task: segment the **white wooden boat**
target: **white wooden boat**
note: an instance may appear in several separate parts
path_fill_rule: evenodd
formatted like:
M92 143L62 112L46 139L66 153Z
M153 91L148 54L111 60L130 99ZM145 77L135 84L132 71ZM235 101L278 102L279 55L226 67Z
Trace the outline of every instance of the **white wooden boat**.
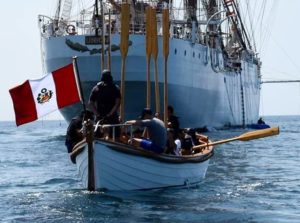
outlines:
M187 187L199 184L204 178L209 164L209 160L213 155L213 146L208 147L192 155L185 155L179 156L164 154L155 154L125 143L118 142L111 139L106 140L98 138L93 138L90 143L85 139L76 145L71 153L71 157L76 163L81 180L84 186L90 190L99 190L103 189L112 190L138 190L162 188L173 187ZM89 149L90 149L91 156L89 159Z

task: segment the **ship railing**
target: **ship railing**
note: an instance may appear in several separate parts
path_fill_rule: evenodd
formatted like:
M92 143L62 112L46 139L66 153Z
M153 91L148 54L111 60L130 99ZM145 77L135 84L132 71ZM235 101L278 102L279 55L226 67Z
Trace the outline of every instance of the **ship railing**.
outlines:
M47 16L39 15L38 19L39 23L40 31L42 37L47 38L55 36L81 35L94 35L96 30L95 23L91 19L83 20L67 20L69 21L60 20L58 21L54 19ZM138 21L134 23L130 23L130 31L129 29L130 34L140 34L145 35L145 22ZM104 30L105 34L107 34L110 26L111 34L120 33L121 29L120 25L115 21L119 19L117 17L111 21L110 25L107 20L104 25ZM98 34L101 35L102 30L102 26L100 25L98 30Z
M111 130L112 130L112 141L115 141L116 139L116 128L118 128L122 129L122 132L127 132L127 128L130 127L129 131L130 137L130 141L133 137L133 125L131 124L101 124L101 120L94 125L94 132L96 135L99 130L101 131L108 132ZM109 131L104 131L107 130Z
M66 21L62 20L56 20L47 16L40 15L38 17L41 36L45 38L62 36L77 35L95 35L95 25L92 19L88 19L84 20L80 19L76 20L70 20ZM170 37L179 39L192 40L192 29L190 25L187 21L181 20L170 20ZM146 31L145 29L146 23L142 18L130 23L130 27L129 34L136 34L145 35ZM108 34L109 26L111 31L111 34L119 34L121 30L121 26L119 22L116 22L120 19L118 14L114 14L110 24L110 26L107 21L106 22L104 29L105 34ZM196 27L195 38L195 43L204 43L205 37L205 33L200 31L199 27ZM159 14L157 17L157 26L158 36L162 36L162 19ZM100 25L98 33L100 36L102 30Z

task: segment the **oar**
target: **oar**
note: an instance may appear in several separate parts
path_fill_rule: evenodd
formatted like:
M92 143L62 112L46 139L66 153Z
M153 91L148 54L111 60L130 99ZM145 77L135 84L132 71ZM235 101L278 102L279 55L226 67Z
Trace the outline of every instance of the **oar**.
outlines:
M279 134L279 127L273 127L267 129L252 131L248 132L236 137L222 140L209 143L196 146L193 147L194 151L196 149L200 149L209 146L211 146L225 143L238 140L243 141L247 141L261 138L275 135Z
M169 52L169 10L166 8L164 8L163 11L163 47L164 65L164 121L166 128L168 125L167 126L168 121L168 113L167 109L168 105L168 76L167 63Z
M103 1L100 1L100 3L101 9L100 7L101 15L101 21L102 27L101 38L101 42L102 46L101 51L102 56L101 57L101 68L103 71L106 67L105 60L105 38L104 29L105 31L104 24L105 24L104 20L104 16Z
M152 13L151 15L152 23L151 21L152 27L151 25L152 31L151 29L152 39L152 46L151 44L152 50L152 55L154 59L155 69L155 77L154 75L155 81L155 95L156 109L156 113L160 115L160 97L159 90L158 71L158 66L157 62L158 52L158 45L157 28L157 24L156 11L156 7L150 9Z
M147 93L146 104L148 108L151 108L151 89L150 70L150 63L152 51L151 44L152 40L151 39L151 6L147 6L146 9L146 49L147 67L147 78L146 76L147 82Z
M121 31L120 48L122 59L121 81L121 93L122 97L121 101L120 112L121 121L125 121L125 87L125 62L128 51L129 33L129 29L130 9L130 5L127 3L123 3L121 7Z
M108 68L111 72L111 11L109 8L109 21L108 25L109 23L108 28Z

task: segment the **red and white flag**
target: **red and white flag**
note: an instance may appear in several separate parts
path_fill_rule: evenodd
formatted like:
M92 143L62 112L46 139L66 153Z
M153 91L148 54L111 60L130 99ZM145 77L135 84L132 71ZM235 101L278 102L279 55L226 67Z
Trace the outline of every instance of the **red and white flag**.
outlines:
M17 126L33 121L43 116L63 107L67 106L80 101L80 93L79 93L75 75L74 73L73 64L70 64L52 72L48 74L42 78L37 80L27 80L22 84L16 87L9 90L10 94L12 98L15 112L16 122Z

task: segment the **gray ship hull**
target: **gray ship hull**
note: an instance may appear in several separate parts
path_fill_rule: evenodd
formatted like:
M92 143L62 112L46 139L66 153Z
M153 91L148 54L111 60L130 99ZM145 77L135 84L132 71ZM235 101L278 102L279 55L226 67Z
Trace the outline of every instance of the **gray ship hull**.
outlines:
M168 82L169 104L173 106L176 114L180 119L181 127L221 127L226 125L239 126L255 123L259 115L260 85L260 78L258 65L246 58L241 61L241 69L234 71L226 71L222 54L201 44L193 44L188 40L170 39L170 52L168 60ZM71 36L53 37L42 39L43 58L46 71L50 72L71 62L73 56L78 56L78 65L86 104L92 87L100 80L101 66L101 57L99 53L100 45L85 45L85 36L81 35ZM146 72L145 37L141 35L130 35L131 43L126 60L125 95L125 115L126 119L136 118L146 103ZM112 35L112 72L115 82L120 83L121 69L121 56L118 47L120 41L118 35ZM162 51L162 38L158 37L159 46L158 67L161 109L163 109L163 83L164 69ZM59 110L65 119L69 121L82 109L82 105L79 103ZM151 66L152 96L151 101L153 110L155 110L154 83L154 63L152 59Z

